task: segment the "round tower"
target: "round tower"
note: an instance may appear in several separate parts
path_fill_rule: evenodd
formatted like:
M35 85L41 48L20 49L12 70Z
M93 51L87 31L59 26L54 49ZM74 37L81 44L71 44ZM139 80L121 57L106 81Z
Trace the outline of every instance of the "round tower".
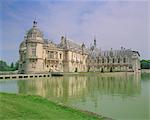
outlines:
M43 33L39 30L37 26L37 22L35 21L33 21L33 27L27 32L26 37L26 48L27 46L26 55L26 60L25 73L39 73L43 72L43 43L44 45Z

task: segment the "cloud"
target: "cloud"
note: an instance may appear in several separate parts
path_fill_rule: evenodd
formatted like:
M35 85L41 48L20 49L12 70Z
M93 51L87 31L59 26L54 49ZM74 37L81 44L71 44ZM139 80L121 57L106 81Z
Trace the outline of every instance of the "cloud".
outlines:
M38 24L41 29L44 33L45 37L53 40L58 43L61 35L65 35L70 38L79 43L85 42L88 46L93 40L94 36L96 36L99 47L103 49L108 49L112 48L116 49L120 49L121 45L127 48L132 48L139 51L144 58L150 58L148 53L149 49L149 39L148 35L149 35L148 31L149 26L148 19L148 1L126 1L128 2L108 1L105 2L101 1L93 1L95 2L90 1L86 2L87 1L42 1L38 0L32 1L14 1L12 2L4 2L3 9L2 19L0 20L2 23L2 37L3 41L2 42L3 46L1 51L5 50L15 50L14 56L17 60L18 52L18 47L21 42L26 31L32 26L32 21L36 18L38 20ZM11 49L7 44L11 42L12 44ZM1 57L6 57L5 55Z

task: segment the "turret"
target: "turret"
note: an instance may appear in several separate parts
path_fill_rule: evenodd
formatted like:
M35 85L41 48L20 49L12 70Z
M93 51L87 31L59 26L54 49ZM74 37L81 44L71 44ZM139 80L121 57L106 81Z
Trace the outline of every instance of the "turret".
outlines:
M60 44L63 49L67 49L67 44L66 37L62 36L61 39L61 43Z
M37 26L37 22L35 21L33 21L33 27L27 32L26 37L26 44L27 48L26 53L26 62L25 73L35 73L39 72L43 70L43 44L44 43L43 34L39 29Z

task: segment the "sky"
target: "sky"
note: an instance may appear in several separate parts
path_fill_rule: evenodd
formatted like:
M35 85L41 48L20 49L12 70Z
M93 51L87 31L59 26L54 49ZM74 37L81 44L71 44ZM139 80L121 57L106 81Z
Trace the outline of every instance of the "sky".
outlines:
M20 43L24 40L24 36L26 33L32 26L35 19L38 23L38 26L44 34L44 38L51 40L56 43L59 43L62 35L66 36L67 38L71 39L75 42L80 44L84 42L88 46L93 43L94 35L97 41L97 46L103 50L110 50L111 48L115 49L113 50L120 49L122 45L125 48L139 51L142 59L150 59L150 22L149 24L150 16L150 5L148 0L93 0L1 0L0 3L0 59L7 61L9 63L17 61L19 58L19 47Z

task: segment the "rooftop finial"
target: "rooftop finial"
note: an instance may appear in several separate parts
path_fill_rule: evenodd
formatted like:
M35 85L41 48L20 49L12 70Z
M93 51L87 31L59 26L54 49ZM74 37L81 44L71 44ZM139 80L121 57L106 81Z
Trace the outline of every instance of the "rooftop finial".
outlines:
M37 27L37 23L36 18L33 22L33 27Z

